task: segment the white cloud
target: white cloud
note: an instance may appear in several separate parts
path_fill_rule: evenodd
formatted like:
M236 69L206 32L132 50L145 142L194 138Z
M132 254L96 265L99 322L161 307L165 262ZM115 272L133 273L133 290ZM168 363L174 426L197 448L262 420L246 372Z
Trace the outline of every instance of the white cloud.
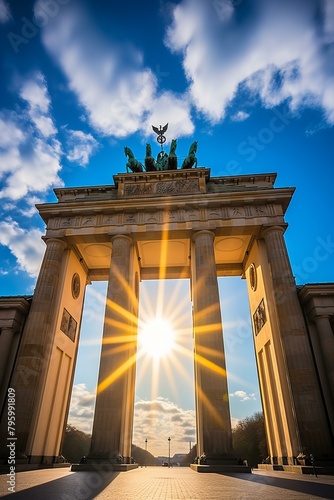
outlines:
M67 153L67 157L69 161L78 163L79 165L84 166L88 164L91 157L98 148L98 143L94 137L90 133L85 133L79 130L66 130L66 137L68 150Z
M325 42L329 43L333 43L334 41L334 4L333 0L324 0L324 26Z
M195 434L195 414L194 410L184 410L165 398L159 397L151 401L142 400L135 402L134 419L134 428L133 443L140 447L144 448L144 442L147 437L148 443L148 449L154 456L166 454L166 447L168 453L168 445L167 438L170 436L172 440L171 445L172 454L177 453L188 453L190 440L194 445L196 441ZM93 421L95 402L95 394L89 391L84 383L80 383L73 386L68 423L85 432L91 433Z
M27 272L32 277L36 277L38 274L40 266L45 250L45 245L41 239L42 233L39 229L35 228L27 230L20 228L17 222L10 218L0 221L0 244L7 246L10 250L12 254L16 257L20 270Z
M31 120L37 129L43 136L47 138L56 134L57 130L52 119L49 115L50 100L44 76L39 72L23 83L20 93L20 97L28 103L29 107L29 115Z
M239 390L232 393L230 393L230 397L234 398L234 397L239 399L242 402L250 400L256 400L255 393L251 393L247 394L245 391Z
M142 55L134 46L116 44L112 42L105 42L94 30L82 9L77 5L68 5L66 13L62 11L42 29L42 39L46 48L55 59L68 79L70 89L75 93L80 103L86 111L90 123L100 134L118 137L125 137L143 128L143 123L147 125L147 118L157 106L157 79L150 69L142 65ZM170 93L164 96L172 106L177 115L183 116L186 124L182 126L180 118L177 127L187 136L191 127L189 107L180 98ZM38 0L34 7L36 11L45 0Z
M171 436L171 456L175 453L187 453L189 450L189 441L194 445L196 441L195 410L185 410L179 407L174 403L164 398L159 397L151 401L142 400L135 403L134 432L133 443L140 447L144 447L144 441L147 437L148 443L148 450L154 455L168 455L168 443L167 438Z
M307 3L300 0L291 1L287 0L254 0L251 11L244 1L237 4L223 0L211 3L198 0L184 0L174 8L173 22L166 33L166 44L173 51L182 52L184 69L190 84L190 94L194 103L199 110L214 123L223 120L227 108L240 89L241 84L255 95L259 95L264 105L268 107L274 106L288 99L292 110L296 110L303 106L317 106L323 109L329 123L334 123L334 84L333 47L325 45L334 39L333 14L333 2L327 1L311 0ZM324 21L316 21L319 5L324 6ZM243 15L237 16L237 9L244 10Z
M94 412L95 402L95 395L89 391L84 383L82 383L73 385L68 423L78 429L91 435L92 429Z
M35 193L44 193L54 185L64 185L58 175L61 168L60 161L62 153L59 141L54 136L56 129L49 111L50 102L44 77L39 73L23 82L20 92L21 98L28 103L28 113L23 110L10 111L4 110L0 111L0 177L3 181L3 187L0 193L0 199L17 200Z
M31 195L27 197L25 197L22 201L22 202L19 207L14 206L18 211L20 214L25 216L26 217L31 217L37 214L37 210L35 205L38 204L44 203L45 200L43 198Z
M134 428L133 443L141 448L145 448L145 439L148 439L148 450L155 456L168 454L168 445L167 438L171 436L171 454L178 453L187 453L189 450L189 441L193 446L196 442L196 432L195 411L182 409L174 403L165 398L158 397L153 400L139 400L135 403L134 414ZM93 421L95 402L95 394L89 391L84 383L80 383L73 386L68 423L81 430L87 433L91 433ZM255 393L248 394L244 391L240 390L229 395L232 397L238 398L241 402L255 399ZM239 423L240 419L232 417L231 424L233 428Z
M49 112L50 100L43 75L41 73L37 72L34 77L24 82L21 88L20 95L23 99L27 101L32 109L37 109L41 111L39 112L45 113Z
M0 0L0 23L4 24L8 22L11 18L11 14L8 3L4 0Z
M150 112L144 124L143 132L147 136L152 134L152 125L159 126L163 126L169 122L168 135L169 139L192 135L194 131L194 125L190 116L190 111L191 105L186 96L179 96L171 92L163 92L160 96L151 103Z
M0 198L6 198L14 200L21 199L29 193L44 192L53 185L63 185L63 183L57 174L60 169L60 145L58 141L52 141L52 143L47 143L41 139L33 136L29 131L25 131L22 141L13 144L6 149L0 152L0 162L2 165L2 173L5 178L5 186L0 192ZM3 119L0 115L0 128L7 125L14 129L16 124L7 119ZM24 121L19 124L24 128Z
M233 121L240 122L245 120L250 116L249 113L245 112L241 110L231 116L231 120Z
M87 112L91 124L95 129L104 134L122 137L134 132L140 128L143 114L148 111L156 88L156 80L151 70L138 66L134 69L129 62L138 61L141 57L135 49L127 47L123 51L117 46L106 46L93 31L79 7L67 9L66 14L60 13L57 17L47 24L42 33L43 42L49 51L57 60L68 79L71 90L75 92L80 102ZM36 3L36 10L43 0Z
M231 417L231 425L232 429L235 429L241 420L242 419L239 419L235 417Z

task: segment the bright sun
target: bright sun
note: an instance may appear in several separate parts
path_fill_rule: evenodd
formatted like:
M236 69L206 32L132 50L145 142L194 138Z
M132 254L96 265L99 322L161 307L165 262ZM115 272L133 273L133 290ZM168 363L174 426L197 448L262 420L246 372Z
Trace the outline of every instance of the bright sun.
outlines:
M164 318L155 317L144 324L141 330L140 337L140 343L144 353L156 360L159 360L172 351L175 345L175 333L169 321Z

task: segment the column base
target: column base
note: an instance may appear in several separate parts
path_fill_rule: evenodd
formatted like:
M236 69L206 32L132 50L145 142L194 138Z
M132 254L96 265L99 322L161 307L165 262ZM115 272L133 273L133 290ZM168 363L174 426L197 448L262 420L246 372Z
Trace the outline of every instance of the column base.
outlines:
M85 456L81 458L80 463L76 464L72 464L71 471L96 471L102 473L107 473L113 471L121 472L130 470L138 468L138 464L134 463L133 457L123 457L118 451L113 451L109 453L92 453L85 457Z
M222 464L210 464L206 465L202 464L190 464L190 468L196 472L220 473L251 473L251 467L245 465L229 464L226 465Z
M216 472L233 473L237 472L242 473L251 473L251 467L245 462L242 459L234 457L233 455L217 455L211 454L203 455L199 459L198 457L197 463L190 464L191 469L197 472Z
M316 474L321 476L324 475L334 475L334 467L328 466L329 467L323 466L316 466L292 465L265 464L258 464L258 469L268 471L280 471L299 474L303 474L314 475Z
M72 464L70 471L74 472L82 472L89 471L106 473L111 472L125 472L139 467L139 465L135 463L129 464L113 464L105 462L106 463L100 462L102 463L93 462L89 463L77 464Z

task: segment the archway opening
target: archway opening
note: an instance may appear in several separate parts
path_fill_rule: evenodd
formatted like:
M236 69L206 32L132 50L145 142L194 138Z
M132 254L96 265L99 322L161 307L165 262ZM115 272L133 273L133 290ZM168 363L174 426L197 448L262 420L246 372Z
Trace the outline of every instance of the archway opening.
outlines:
M168 454L168 437L172 438L172 453L187 453L196 442L192 313L190 295L190 281L186 279L177 280L149 280L141 282L140 291L140 302L135 405L133 443L142 448L146 448L155 456ZM238 277L218 278L223 327L232 427L239 421L262 410L258 381L247 293L246 282ZM68 420L68 424L87 433L91 433L95 404L95 396L99 367L105 305L107 282L95 282L87 288L83 314L78 353ZM168 328L171 328L171 341L168 340Z

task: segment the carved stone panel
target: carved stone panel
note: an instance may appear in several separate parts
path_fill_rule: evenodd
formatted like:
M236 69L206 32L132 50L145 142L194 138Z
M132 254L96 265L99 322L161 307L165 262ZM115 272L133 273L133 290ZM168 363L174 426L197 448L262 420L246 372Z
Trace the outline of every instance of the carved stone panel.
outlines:
M77 321L72 317L68 311L64 308L63 310L63 314L60 328L74 343L75 339L77 326Z
M200 191L199 179L182 179L168 180L164 180L147 183L146 182L134 183L127 183L124 187L124 197L132 197L156 195L165 196L186 193L186 194L193 193L199 193Z
M257 335L258 335L267 320L265 307L264 300L262 299L253 315L254 332L256 336Z

